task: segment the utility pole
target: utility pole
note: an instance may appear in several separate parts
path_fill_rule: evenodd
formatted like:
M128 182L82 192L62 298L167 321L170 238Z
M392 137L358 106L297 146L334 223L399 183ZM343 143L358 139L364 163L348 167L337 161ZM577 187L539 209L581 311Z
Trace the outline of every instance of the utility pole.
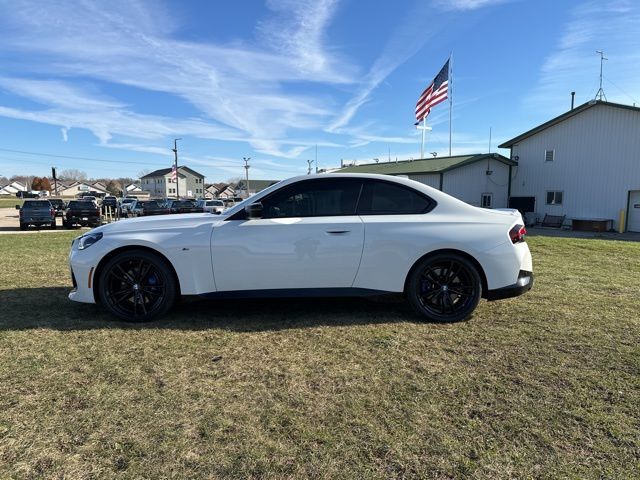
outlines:
M312 170L312 165L314 162L314 160L307 160L308 164L308 170L307 174L310 175Z
M249 196L249 169L250 167L249 162L251 158L252 157L243 157L243 160L245 163L244 167L246 172L246 189L247 199Z
M180 200L179 199L179 185L178 164L178 158L177 141L182 139L180 138L176 138L178 139L174 139L174 148L172 149L174 153L174 166L176 174L176 180L175 178L176 186L176 199Z
M595 99L598 100L602 100L604 97L604 101L607 101L606 96L602 87L603 71L603 62L604 60L608 60L608 58L604 57L604 52L602 51L596 51L596 53L600 55L600 68L599 85L599 89L596 94Z

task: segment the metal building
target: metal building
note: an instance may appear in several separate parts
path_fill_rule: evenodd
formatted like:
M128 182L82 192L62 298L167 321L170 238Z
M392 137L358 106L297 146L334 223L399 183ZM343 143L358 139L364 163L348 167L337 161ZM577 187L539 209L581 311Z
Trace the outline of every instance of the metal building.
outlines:
M495 154L476 154L403 161L374 163L349 166L339 169L335 173L374 173L401 176L418 181L449 194L472 205L490 208L502 208L507 207L508 203L510 183L509 179L513 169L517 163L501 155Z
M640 107L593 100L573 109L502 144L498 147L511 149L511 159L518 163L512 170L510 206L534 212L539 220L546 214L564 216L566 226L580 222L607 222L612 228L640 232ZM624 225L619 224L621 210L624 216Z

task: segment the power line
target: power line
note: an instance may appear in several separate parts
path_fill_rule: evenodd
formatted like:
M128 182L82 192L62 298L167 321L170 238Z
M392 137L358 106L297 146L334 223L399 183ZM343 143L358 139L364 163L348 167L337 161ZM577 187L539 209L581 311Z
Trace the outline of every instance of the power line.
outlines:
M74 160L80 160L91 161L114 164L121 164L142 165L157 166L159 162L149 162L118 160L109 160L100 158L79 156L63 155L44 152L37 152L4 148L0 148L0 151L18 154ZM215 168L227 168L231 166L243 167L241 163L235 162L228 160L217 159L216 163L208 164L200 164L204 167ZM299 170L284 170L266 167L258 165L257 168L267 171L271 171L281 173L289 173L300 174ZM5 158L2 160L17 161L21 161ZM34 160L29 160L34 163L39 163ZM45 162L47 165L51 162Z

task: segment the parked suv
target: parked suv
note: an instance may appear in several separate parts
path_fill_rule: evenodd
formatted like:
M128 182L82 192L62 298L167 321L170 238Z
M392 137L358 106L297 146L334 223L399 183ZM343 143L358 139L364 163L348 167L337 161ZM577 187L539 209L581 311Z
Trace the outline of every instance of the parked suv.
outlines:
M201 213L204 211L201 207L197 207L193 201L189 200L172 200L167 203L166 207L170 209L170 213L174 214L191 213Z
M217 214L222 214L225 210L225 206L223 200L209 200L201 199L196 202L196 206L202 208L206 212Z
M22 206L16 204L16 207L19 211L20 230L26 230L29 225L33 225L37 227L48 225L51 229L56 229L55 210L49 200L26 200Z

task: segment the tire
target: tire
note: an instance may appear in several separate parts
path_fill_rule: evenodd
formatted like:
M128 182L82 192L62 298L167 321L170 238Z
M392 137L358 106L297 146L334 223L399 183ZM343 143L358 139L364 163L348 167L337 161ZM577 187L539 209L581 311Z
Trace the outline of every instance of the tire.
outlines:
M28 225L23 223L20 223L20 229L21 231L25 231L26 230Z
M416 313L427 320L445 323L462 321L470 317L478 304L482 295L482 283L480 275L475 265L464 256L452 253L443 253L434 255L421 260L412 271L408 280L405 294L410 304Z
M150 252L139 250L121 252L109 260L100 272L98 282L98 297L101 303L114 315L123 320L130 322L147 322L162 316L172 307L176 300L178 287L173 271L166 261L158 255Z
M55 230L57 226L55 220L50 224L50 228L53 230Z

